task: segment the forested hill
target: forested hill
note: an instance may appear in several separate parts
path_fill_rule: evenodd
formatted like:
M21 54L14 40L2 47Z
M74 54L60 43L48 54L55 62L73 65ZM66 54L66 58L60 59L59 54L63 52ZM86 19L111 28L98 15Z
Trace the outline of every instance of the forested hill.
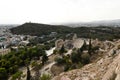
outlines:
M58 25L49 25L45 24L31 23L26 23L17 27L16 27L10 29L13 34L20 34L33 35L39 36L44 34L45 35L50 34L50 32L53 32L64 33L62 32L67 33L72 30L70 30L71 28L70 27Z
M94 38L98 38L103 40L110 39L120 38L120 27L107 27L109 26L105 27L107 26L92 27L78 27L74 28L60 25L49 25L45 24L31 23L26 23L17 27L12 28L10 29L13 34L19 34L32 35L39 36L43 35L47 35L51 33L52 32L57 32L59 34L65 35L71 33L78 33L76 34L80 37L83 37L88 38L90 34L91 31L91 37Z

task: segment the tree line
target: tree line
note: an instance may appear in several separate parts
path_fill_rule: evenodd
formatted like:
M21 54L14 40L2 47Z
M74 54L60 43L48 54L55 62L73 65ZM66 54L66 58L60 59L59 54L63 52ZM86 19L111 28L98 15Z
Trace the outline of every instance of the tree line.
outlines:
M40 47L36 47L24 48L19 48L18 51L16 51L12 50L11 52L7 54L2 56L1 54L0 59L0 79L4 80L8 80L6 79L11 75L16 74L14 73L18 72L18 70L20 67L29 65L32 60L39 60L41 56L41 64L44 65L44 64L48 59L47 54L45 52L44 48L43 48L39 46Z

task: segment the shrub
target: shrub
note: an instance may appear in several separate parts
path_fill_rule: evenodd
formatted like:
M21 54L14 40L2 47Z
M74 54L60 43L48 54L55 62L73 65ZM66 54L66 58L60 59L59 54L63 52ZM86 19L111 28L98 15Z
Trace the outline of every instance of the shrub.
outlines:
M51 76L48 74L42 74L42 77L41 75L40 80L51 80Z
M55 57L55 62L57 62L57 64L61 64L65 63L65 60L62 58L57 57L56 59Z
M60 55L62 55L63 57L63 55L66 51L64 45L63 45L59 51Z
M17 72L13 75L12 76L12 80L20 79L22 74L22 73L23 72L19 71Z
M53 53L53 54L57 54L58 52L58 50L54 50Z
M84 67L83 66L83 65L80 61L78 64L78 68Z
M8 75L7 77L7 72L5 68L0 68L0 79L4 80L8 80L7 79Z
M81 60L80 55L79 53L75 52L74 51L71 55L71 59L73 63L77 63Z
M90 55L87 53L85 53L81 55L82 60L83 64L88 64L90 61Z
M32 62L31 63L31 67L33 67L37 65L38 64L34 61Z
M72 71L72 69L76 69L77 68L75 64L72 64L70 68Z
M65 65L64 67L64 71L68 71L70 68L70 66L69 65Z
M118 49L120 49L120 45L118 45Z

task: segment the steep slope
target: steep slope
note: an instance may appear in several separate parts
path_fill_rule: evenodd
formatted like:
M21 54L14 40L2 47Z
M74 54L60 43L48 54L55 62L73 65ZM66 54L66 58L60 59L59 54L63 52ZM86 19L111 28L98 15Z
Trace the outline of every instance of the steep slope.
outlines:
M105 54L104 57L103 57L99 60L96 62L89 64L85 66L80 69L78 69L62 73L59 75L53 78L52 80L120 80L120 61L119 63L120 57L120 50L118 49L117 48L117 47L120 43L120 41L118 42L113 43L116 45L107 52L103 54ZM113 55L113 50L116 50L116 54Z

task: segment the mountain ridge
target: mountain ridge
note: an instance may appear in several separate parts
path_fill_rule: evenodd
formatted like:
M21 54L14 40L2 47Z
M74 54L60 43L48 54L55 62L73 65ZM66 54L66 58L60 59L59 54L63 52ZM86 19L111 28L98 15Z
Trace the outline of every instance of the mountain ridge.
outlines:
M69 23L62 24L64 25L72 27L81 27L79 26L91 27L104 26L109 26L113 27L111 26L116 27L120 27L120 19L117 19L113 20L107 20L93 21L87 22L83 22Z

